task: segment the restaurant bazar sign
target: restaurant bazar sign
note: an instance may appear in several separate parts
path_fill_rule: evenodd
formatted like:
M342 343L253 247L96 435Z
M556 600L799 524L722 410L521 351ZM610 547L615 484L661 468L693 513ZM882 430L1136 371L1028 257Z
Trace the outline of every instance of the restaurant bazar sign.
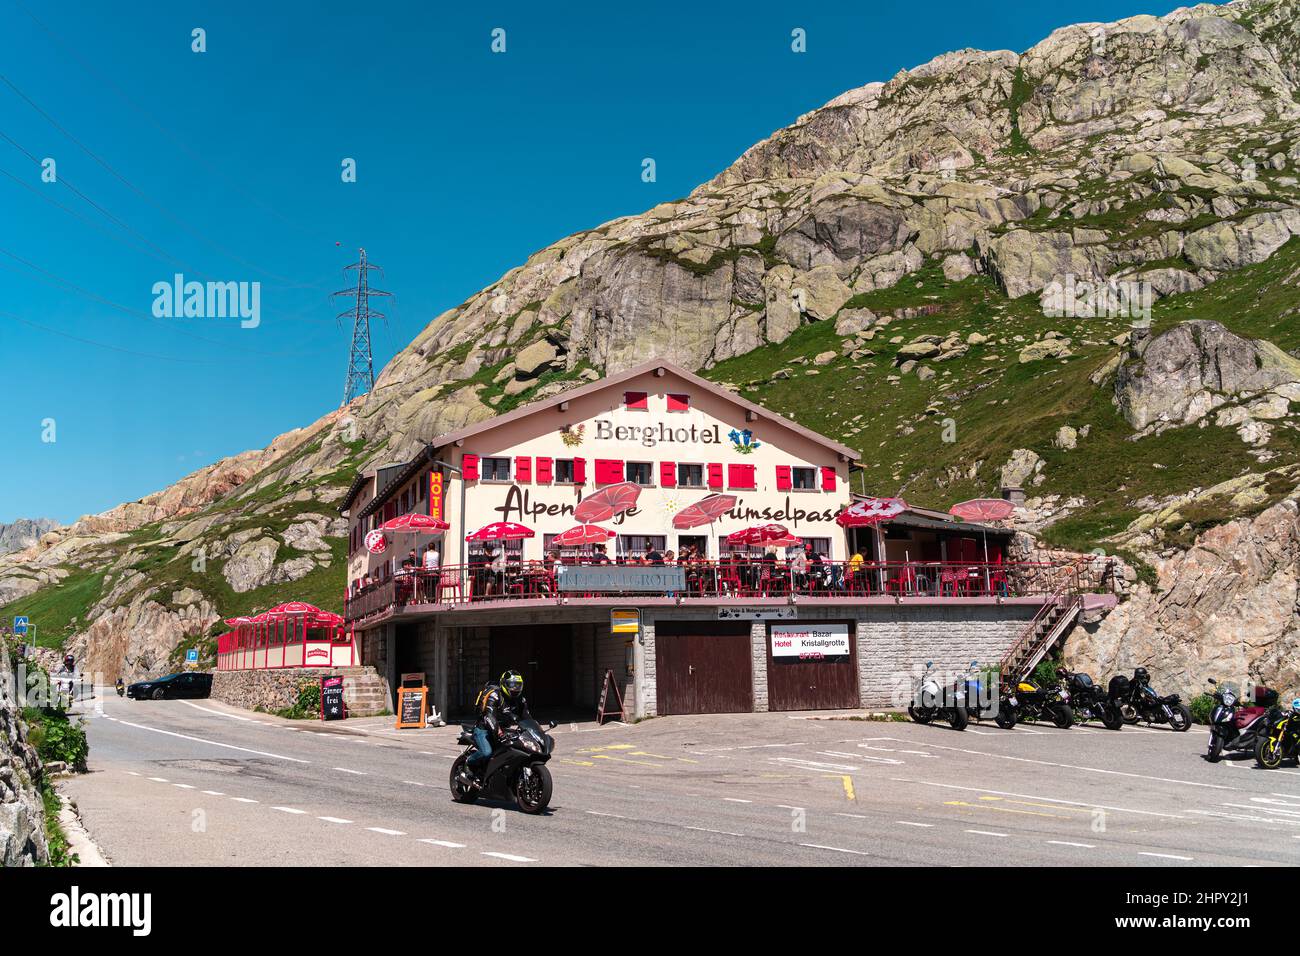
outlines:
M741 522L782 522L797 527L800 522L833 522L840 509L836 507L809 510L796 506L789 495L784 495L781 507L754 507L746 504L744 497L737 497L736 506L724 515L731 520ZM492 509L501 516L501 521L514 521L525 524L538 517L573 516L580 498L566 503L548 503L535 499L530 489L511 484L507 491L504 503ZM612 519L611 523L621 525L626 517L634 517L642 513L642 509L634 507Z

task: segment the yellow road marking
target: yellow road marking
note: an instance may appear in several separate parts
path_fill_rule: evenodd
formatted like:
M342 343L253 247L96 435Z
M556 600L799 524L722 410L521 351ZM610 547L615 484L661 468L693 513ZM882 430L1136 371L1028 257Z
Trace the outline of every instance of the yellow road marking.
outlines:
M1040 813L1036 811L1017 810L1003 807L998 807L968 803L964 801L946 801L943 805L992 810L1000 812L1048 817L1057 817L1057 814Z
M561 758L561 761L567 764L581 766L595 766L594 762L590 761L578 761L565 758Z
M851 777L847 775L840 776L847 800L856 801L855 791Z
M1047 809L1062 810L1090 814L1094 812L1092 808L1082 807L1073 807L1023 801L1012 800L1008 802L1026 806L1032 806Z
M698 763L699 761L688 758L661 755L644 751L633 751L628 755L633 756L644 756L653 757L664 760L676 760L684 762Z
M629 744L616 744L607 746L579 749L577 753L596 753L609 750L620 751L627 750L631 750L636 746Z
M661 766L663 765L650 761L631 760L626 758L603 754L592 754L593 760L609 760L647 766Z

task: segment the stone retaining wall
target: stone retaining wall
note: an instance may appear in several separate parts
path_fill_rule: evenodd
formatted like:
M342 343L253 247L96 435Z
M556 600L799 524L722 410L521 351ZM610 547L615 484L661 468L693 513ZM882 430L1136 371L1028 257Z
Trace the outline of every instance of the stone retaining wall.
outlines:
M351 717L381 712L385 708L370 691L380 680L371 668L286 668L281 669L214 671L211 697L236 707L273 713L292 706L297 702L300 686L305 681L317 684L322 677L344 675L344 699Z
M20 718L10 648L0 638L0 867L30 866L49 863L49 852L44 831L44 808L39 786L43 773L41 761L35 750L27 741L27 726Z

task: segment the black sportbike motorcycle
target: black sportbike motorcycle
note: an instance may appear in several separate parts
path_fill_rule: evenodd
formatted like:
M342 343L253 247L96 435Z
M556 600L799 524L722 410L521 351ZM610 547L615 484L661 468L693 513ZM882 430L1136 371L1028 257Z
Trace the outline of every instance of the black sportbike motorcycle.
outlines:
M468 766L468 758L477 750L473 737L474 724L464 724L457 742L468 746L456 759L450 770L450 789L453 801L472 804L479 796L512 801L525 813L540 814L548 807L552 792L552 779L546 764L553 750L555 740L534 720L529 718L504 731L485 766L476 771ZM552 721L547 729L552 729L557 725Z
M1064 680L1069 691L1069 696L1076 723L1084 723L1090 720L1098 720L1106 729L1119 730L1123 727L1124 721L1119 704L1112 700L1107 692L1093 682L1089 674L1077 672L1071 672L1061 667L1057 672L1059 677Z
M1128 694L1115 694L1117 677L1111 680L1111 694L1117 698L1125 723L1134 724L1141 720L1149 724L1166 722L1174 731L1185 732L1191 727L1191 716L1189 708L1181 702L1180 696L1176 694L1160 696L1151 688L1147 669L1139 667L1135 671L1132 680L1128 682Z

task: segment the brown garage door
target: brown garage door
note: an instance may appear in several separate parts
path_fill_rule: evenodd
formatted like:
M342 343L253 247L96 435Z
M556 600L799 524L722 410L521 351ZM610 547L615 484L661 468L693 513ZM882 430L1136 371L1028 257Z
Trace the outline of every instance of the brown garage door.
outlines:
M782 623L769 624L767 655L769 710L776 711L856 708L859 704L855 626L847 622Z
M492 627L489 639L489 678L494 679L507 669L517 670L525 678L524 694L533 712L539 707L562 707L573 705L572 674L572 638L570 629L562 626L531 625Z
M658 621L655 630L657 709L660 715L739 712L753 711L750 629L748 623L707 621L693 622L674 622Z

